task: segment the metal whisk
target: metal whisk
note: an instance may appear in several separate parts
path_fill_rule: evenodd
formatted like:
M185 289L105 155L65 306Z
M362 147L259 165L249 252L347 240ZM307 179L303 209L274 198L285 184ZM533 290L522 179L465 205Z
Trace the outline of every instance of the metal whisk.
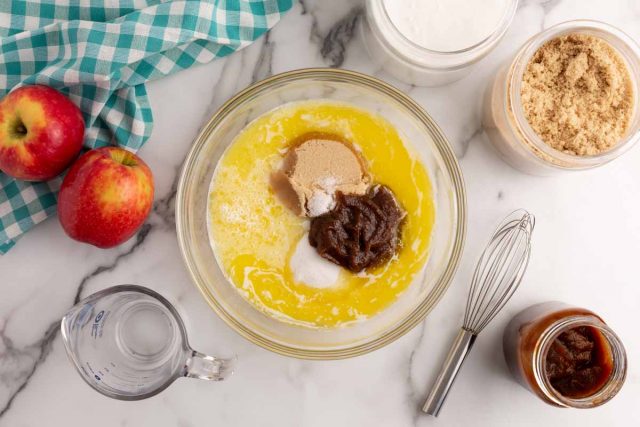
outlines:
M433 387L423 407L423 411L430 415L437 416L464 360L474 343L477 336L506 304L518 287L526 270L529 260L531 248L531 236L535 223L534 216L522 209L509 214L498 227L479 259L473 275L468 297L463 325L452 346Z

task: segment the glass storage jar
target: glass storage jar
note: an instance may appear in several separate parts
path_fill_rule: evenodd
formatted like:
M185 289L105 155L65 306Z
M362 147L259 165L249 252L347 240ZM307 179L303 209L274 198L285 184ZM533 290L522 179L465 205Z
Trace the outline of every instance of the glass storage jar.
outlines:
M614 397L621 388L626 376L627 362L625 350L619 338L604 322L599 316L589 310L572 306L558 302L547 302L531 306L517 314L509 323L504 331L503 346L505 358L510 370L518 382L545 402L558 407L590 408L602 405ZM601 370L595 372L605 372L606 376L600 378L590 393L579 395L564 394L555 387L547 369L553 366L548 362L549 353L555 340L562 334L578 328L587 328L592 331L594 350L596 340L601 350L600 354L590 352L590 357L596 354ZM569 351L566 347L562 347L564 351ZM552 358L550 363L556 363Z
M462 78L470 72L472 66L488 54L498 43L506 32L510 25L518 5L518 0L508 0L504 13L494 30L488 37L464 49L453 51L440 51L428 49L417 44L408 39L393 23L385 6L385 0L367 0L365 17L361 27L363 40L372 60L396 78L407 83L422 86L438 86L447 84Z
M640 103L638 95L640 91L640 48L636 42L623 32L611 25L595 21L577 20L566 22L553 26L529 39L518 51L513 58L501 67L487 89L484 102L483 123L490 141L504 160L515 168L533 175L554 175L562 172L589 169L608 163L629 150L640 138ZM559 151L546 144L535 132L526 119L521 100L521 90L524 72L530 60L539 48L549 40L572 33L582 33L597 37L609 43L621 56L626 63L632 82L634 97L634 112L626 136L611 150L592 156L579 156Z

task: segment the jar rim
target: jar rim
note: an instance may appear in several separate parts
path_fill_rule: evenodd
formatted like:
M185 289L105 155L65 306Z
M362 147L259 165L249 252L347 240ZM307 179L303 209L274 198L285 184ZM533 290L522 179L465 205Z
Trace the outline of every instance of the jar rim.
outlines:
M506 80L506 89L505 106L508 112L512 110L517 132L525 138L528 144L523 144L528 150L551 166L562 169L586 169L598 166L611 161L628 151L640 138L640 45L630 36L615 26L596 20L571 20L554 25L530 38L517 54L510 68L510 75ZM633 93L633 114L627 135L617 143L614 148L595 155L574 155L557 150L546 143L542 139L533 129L525 116L524 110L521 99L521 90L524 73L530 60L542 45L555 38L572 33L585 33L590 34L607 42L623 59L632 81ZM553 160L551 161L540 157L536 150Z
M533 366L533 372L536 382L546 397L559 406L577 408L591 408L599 406L611 400L620 390L626 377L627 367L627 361L626 352L620 339L611 328L606 325L600 318L595 315L582 314L566 317L558 320L553 323L543 332L534 349ZM593 394L582 398L573 398L565 396L554 388L546 374L546 357L552 343L562 332L582 326L587 326L598 330L604 337L611 350L613 366L613 371L603 386Z
M502 16L493 32L485 38L472 45L462 49L450 51L442 51L427 48L418 44L411 40L401 32L391 18L389 14L384 0L368 0L366 5L368 14L376 24L377 29L384 35L382 38L386 45L405 60L421 67L440 69L453 69L463 68L483 58L497 43L504 35L508 29L516 12L519 0L510 0ZM394 37L394 41L400 44L405 51L404 52L388 40L390 35ZM379 27L380 23L384 25L384 30ZM379 22L378 18L382 18L383 22Z

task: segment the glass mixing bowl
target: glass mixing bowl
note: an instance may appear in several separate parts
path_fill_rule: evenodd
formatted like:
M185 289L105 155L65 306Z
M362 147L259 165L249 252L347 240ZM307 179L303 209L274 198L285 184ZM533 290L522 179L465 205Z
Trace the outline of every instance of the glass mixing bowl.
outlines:
M214 115L198 136L185 161L178 186L176 210L177 235L184 260L192 278L211 307L229 326L254 343L277 353L307 359L339 359L364 354L388 344L406 333L421 321L437 303L447 288L458 265L464 241L466 220L466 202L463 178L453 151L442 132L427 113L414 101L398 90L374 78L355 72L331 69L306 69L280 74L257 83L241 92L224 104ZM428 259L423 270L397 301L377 315L352 325L329 329L316 329L285 323L262 312L246 301L227 279L217 262L209 241L207 226L207 206L209 185L218 161L239 132L250 122L259 116L286 103L311 99L345 102L381 115L396 127L405 141L422 160L430 173L436 209L436 217Z

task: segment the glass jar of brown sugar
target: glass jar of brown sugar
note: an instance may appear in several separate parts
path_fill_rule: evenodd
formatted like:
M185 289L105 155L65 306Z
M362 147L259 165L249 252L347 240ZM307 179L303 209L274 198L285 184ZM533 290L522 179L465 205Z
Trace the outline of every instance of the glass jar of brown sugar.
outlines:
M621 388L626 377L627 363L625 350L619 338L604 322L599 316L588 310L557 302L547 302L532 306L517 314L509 323L504 332L503 347L506 361L512 373L519 383L549 404L560 407L583 408L590 408L602 405L615 396Z
M620 30L606 23L594 21L576 20L555 25L529 39L510 60L501 66L486 89L483 112L483 125L490 141L502 158L513 167L531 175L554 175L565 172L590 169L601 166L617 158L632 148L640 139L640 47L635 40ZM526 75L540 76L545 74L540 53L555 40L562 40L567 38L578 38L577 44L567 43L562 46L576 48L587 38L603 49L603 61L610 61L622 67L610 66L610 76L594 63L588 69L601 79L600 84L594 84L592 75L587 72L570 86L565 79L578 77L567 76L565 71L577 67L581 59L593 62L593 58L578 55L565 69L558 64L546 71L566 70L559 74L557 83L570 92L576 90L579 96L574 93L565 93L557 87L548 87L549 81L535 81L526 83ZM582 152L572 145L584 139L597 146L604 145L607 139L594 138L594 134L609 132L614 125L604 119L609 114L608 120L620 121L620 135L608 135L615 140L609 148ZM620 105L612 100L611 85L614 81L629 90L624 90L626 119L622 119L622 110L616 110ZM547 98L533 97L524 87L534 87L546 93ZM590 102L580 106L580 98L588 95L594 97L591 117L588 113ZM538 123L547 123L536 131L526 111L534 115ZM551 52L547 59L571 57L568 53ZM556 146L563 140L574 141L567 146ZM604 124L598 122L595 118L605 120ZM544 137L537 131L543 131ZM538 108L545 111L543 115Z

